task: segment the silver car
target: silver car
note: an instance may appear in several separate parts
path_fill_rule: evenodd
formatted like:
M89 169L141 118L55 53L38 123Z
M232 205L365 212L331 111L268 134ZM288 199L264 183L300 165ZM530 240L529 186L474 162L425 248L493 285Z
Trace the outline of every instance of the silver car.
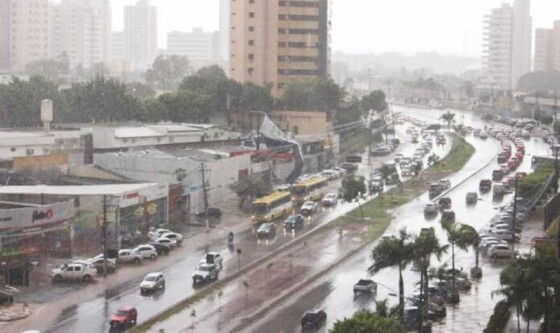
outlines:
M140 287L141 293L151 292L153 291L165 289L165 280L162 272L155 272L153 273L149 273L143 280L140 284Z

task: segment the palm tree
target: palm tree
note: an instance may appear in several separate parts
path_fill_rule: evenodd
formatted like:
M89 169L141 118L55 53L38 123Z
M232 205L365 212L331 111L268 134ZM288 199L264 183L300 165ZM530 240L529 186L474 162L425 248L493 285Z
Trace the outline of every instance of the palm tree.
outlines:
M428 271L430 264L430 257L435 256L439 261L442 255L447 252L448 247L447 245L441 246L433 228L424 228L419 235L415 238L414 245L414 257L420 268L421 276L420 287L420 300L421 304L419 314L420 332L423 332L423 319L429 303L429 296L427 292L428 286Z
M451 245L452 259L452 287L455 291L456 283L455 256L455 248L456 246L461 249L466 251L476 240L478 238L478 234L475 229L470 226L464 224L456 223L442 223L442 227L446 230L447 234L448 241Z
M367 269L372 274L374 274L385 268L389 267L398 266L399 272L399 312L402 319L404 315L404 284L402 272L412 260L414 251L413 245L409 240L412 236L406 232L406 228L404 228L399 231L398 237L395 236L383 238L377 246L373 249L372 255L374 262L372 266Z

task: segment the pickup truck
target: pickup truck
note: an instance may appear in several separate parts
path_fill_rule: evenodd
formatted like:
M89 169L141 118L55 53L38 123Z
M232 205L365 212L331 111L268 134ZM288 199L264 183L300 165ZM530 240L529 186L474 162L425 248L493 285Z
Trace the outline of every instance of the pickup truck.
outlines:
M353 290L354 294L362 294L360 293L368 294L372 294L376 293L377 289L377 282L376 284L373 280L367 279L361 279L354 285Z

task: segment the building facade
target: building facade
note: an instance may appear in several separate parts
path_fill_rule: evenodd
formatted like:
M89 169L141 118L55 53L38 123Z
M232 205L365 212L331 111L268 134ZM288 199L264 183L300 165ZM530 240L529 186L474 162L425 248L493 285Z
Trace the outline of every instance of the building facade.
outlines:
M549 71L560 70L560 20L554 22L554 25L552 29L536 29L535 36L535 47L534 70L537 71Z
M144 69L150 67L157 55L158 48L157 29L157 11L156 7L150 5L149 0L140 0L133 6L126 6L124 10L124 29L125 51L125 58L131 61L137 69Z
M483 59L484 73L483 85L488 88L494 88L500 90L510 90L515 89L519 78L525 74L531 71L532 33L532 19L530 15L530 0L515 0L513 6L506 3L498 8L492 9L491 13L484 18L483 53Z
M294 80L328 76L330 60L330 0L290 1L273 0L269 1L240 0L231 2L229 77L239 82L250 82L261 85L272 84L274 94L278 96L286 83Z
M219 33L204 32L202 28L196 28L189 32L182 32L174 31L167 34L167 53L171 55L178 55L185 56L192 62L210 62L216 60L218 60L220 52L220 44Z
M231 7L230 0L220 0L219 21L219 55L220 59L227 62L229 59L230 27Z
M49 54L48 21L48 0L0 0L0 72L12 73L15 72L22 72L29 63L48 58Z

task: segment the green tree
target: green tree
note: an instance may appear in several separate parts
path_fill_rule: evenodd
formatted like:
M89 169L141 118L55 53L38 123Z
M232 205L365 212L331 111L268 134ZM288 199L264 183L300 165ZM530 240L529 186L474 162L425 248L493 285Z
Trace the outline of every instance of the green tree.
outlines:
M166 120L177 122L182 122L205 123L209 122L209 117L212 113L212 103L211 96L208 95L198 94L189 90L184 90L180 89L174 92L163 94L158 97L159 102L164 105L167 112Z
M328 112L337 110L339 108L347 94L345 90L336 84L333 80L324 78L317 78L313 79L292 81L286 85L284 92L279 102L280 107L287 110L318 111Z
M455 116L455 114L448 111L448 112L442 115L441 117L448 125L448 129L450 129L452 124L453 124Z
M145 76L146 82L153 87L167 91L176 88L184 77L187 75L189 68L189 63L187 57L183 56L175 55L168 56L160 55L154 61L151 68L146 71Z
M26 65L25 72L32 76L42 76L48 80L56 82L60 82L60 77L69 74L69 60L66 53L62 53L58 58L54 59L49 59L34 61Z
M385 268L390 267L397 266L399 271L399 311L401 318L404 316L404 284L402 272L411 262L414 256L414 247L412 242L410 241L411 237L404 228L399 231L398 237L384 237L374 249L372 253L372 257L374 262L372 266L367 269L372 274L374 274Z
M364 116L364 112L362 108L361 101L357 97L353 97L349 100L341 104L336 113L336 122L338 125L345 124L362 120L363 116Z
M442 226L446 232L448 241L451 246L452 262L452 287L455 291L456 285L456 280L455 257L455 247L466 251L470 245L471 247L478 237L476 230L470 226L458 223L446 223L442 222Z
M342 181L342 186L340 190L341 193L340 197L346 202L350 202L357 201L361 212L362 220L364 220L364 215L363 208L359 200L362 196L366 194L366 188L365 181L364 177L351 174L348 174Z
M333 329L329 332L334 333L402 333L406 332L406 328L399 322L399 320L393 317L383 317L376 313L372 313L368 311L356 312L351 318L346 318L335 323Z
M128 83L126 84L126 88L127 94L136 98L143 100L145 100L153 98L156 94L155 90L149 85L139 82L135 81L137 82Z
M386 110L388 106L386 101L386 97L385 93L381 90L376 90L361 98L361 104L364 111L366 112L370 110L376 111L378 112Z
M553 124L553 129L556 135L560 135L560 121L555 121Z

